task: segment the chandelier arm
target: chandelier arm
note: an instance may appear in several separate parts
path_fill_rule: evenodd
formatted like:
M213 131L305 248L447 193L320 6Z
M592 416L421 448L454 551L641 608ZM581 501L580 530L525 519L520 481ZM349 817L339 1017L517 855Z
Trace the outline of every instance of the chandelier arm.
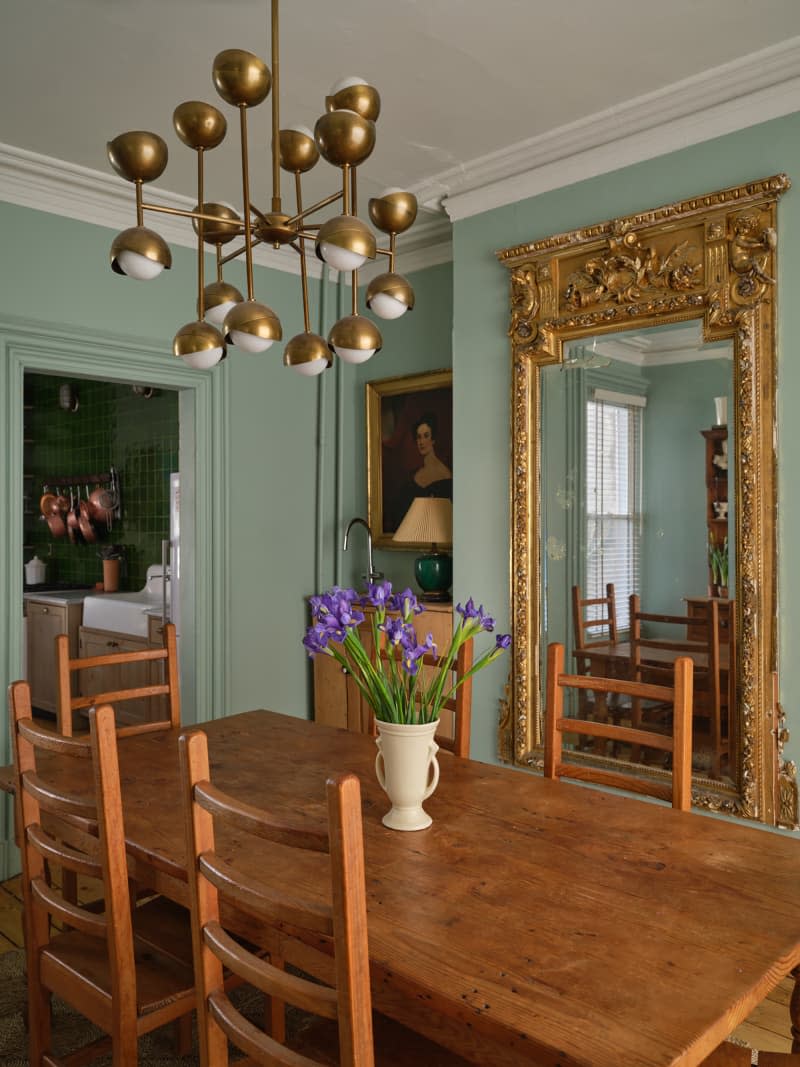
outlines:
M396 241L396 234L391 232L390 237L389 262L389 271L394 273L395 267ZM379 249L376 251L383 251Z
M204 269L204 221L202 217L197 220L198 252L197 256L198 264L197 268L198 276L198 320L203 321L205 316ZM197 147L197 202L201 207L204 203L204 147Z
M246 271L248 300L253 301L254 297L251 221L250 210L248 150L247 131L247 107L244 103L239 105L240 119L242 178L244 209L243 213L245 232L245 243Z
M223 265L238 258L242 253L247 251L247 247L244 245L228 254L220 259ZM250 246L253 249L264 242L259 238L251 239Z
M350 185L351 197L350 210L353 216L357 216L358 212L357 201L357 170L354 166L350 172Z
M215 244L216 264L216 278L217 282L222 282L223 280L221 249L221 244Z
M299 248L295 249L300 253L302 298L303 304L304 329L306 333L310 333L309 298L308 290L307 263L305 244L301 239ZM299 216L302 217L302 196L301 171L295 171L295 190L296 208ZM277 0L273 0L273 10L277 4ZM291 247L295 247L294 242Z
M210 222L219 223L219 216L204 213L197 211L193 211L181 209L164 205L154 204L144 202L140 206L146 211L150 211L198 220L202 220ZM232 223L227 223L228 226L232 226ZM244 232L243 227L240 232Z
M143 181L140 179L135 180L136 207L137 221L137 226L142 227L144 224L143 216L144 206L142 198L143 192Z
M281 213L280 174L279 142L280 120L279 112L280 102L279 16L279 0L272 0L271 9L271 43L272 77L272 171L273 186L272 207L272 213ZM307 324L305 332L309 332Z
M354 317L358 314L358 270L353 270L351 280L352 295L351 298L351 312Z
M305 217L343 198L343 192L339 191L331 195L298 213L294 217L287 219L286 226L294 226Z

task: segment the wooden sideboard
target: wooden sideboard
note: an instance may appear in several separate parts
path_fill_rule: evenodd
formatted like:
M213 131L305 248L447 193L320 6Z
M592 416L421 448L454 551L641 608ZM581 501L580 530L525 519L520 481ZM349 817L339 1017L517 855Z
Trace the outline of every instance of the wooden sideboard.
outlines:
M367 731L369 722L369 711L354 680L331 656L317 654L313 660L314 718L317 722L361 732ZM431 603L424 605L425 611L414 619L415 628L422 639L431 633L439 651L444 653L449 646L453 628L453 603ZM362 638L366 648L371 649L371 625L367 608L367 619L361 628Z
M728 598L702 596L684 597L687 608L687 616L705 620L708 602L713 599L717 601L720 633L720 640L727 640L730 626L730 602ZM693 628L691 624L687 627L687 640L694 641L702 641L705 637L705 631L702 625Z

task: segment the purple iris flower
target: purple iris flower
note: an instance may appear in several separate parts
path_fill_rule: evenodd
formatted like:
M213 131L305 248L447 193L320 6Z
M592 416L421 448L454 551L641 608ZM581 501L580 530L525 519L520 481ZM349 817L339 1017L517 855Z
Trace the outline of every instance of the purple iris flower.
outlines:
M410 618L412 614L420 614L424 609L419 603L415 595L410 588L407 588L400 593L395 594L391 597L388 603L389 610L397 611L406 619Z
M496 634L496 648L503 650L508 649L511 645L512 639L510 634Z
M368 605L379 609L384 608L391 597L392 591L392 584L389 580L377 583L368 583L367 588L367 592L361 597L359 602L363 605Z
M417 674L419 667L419 662L425 651L425 647L417 645L413 647L409 645L404 647L402 662L403 667L408 674L412 676Z
M406 629L406 625L401 618L394 617L392 618L387 618L379 627L387 636L388 643L393 646L397 646L403 639Z
M466 605L456 604L456 611L461 614L465 622L473 619L479 628L488 632L492 632L495 625L495 621L493 617L484 612L483 604L476 608L473 599L469 598Z
M332 654L327 646L331 636L330 631L318 623L308 629L302 642L310 657L317 653L323 653Z

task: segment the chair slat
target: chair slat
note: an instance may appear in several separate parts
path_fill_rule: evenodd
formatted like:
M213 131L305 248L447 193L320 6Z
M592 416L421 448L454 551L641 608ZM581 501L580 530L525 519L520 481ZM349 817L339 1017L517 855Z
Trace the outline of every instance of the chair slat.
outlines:
M214 992L208 996L208 1011L211 1017L224 1033L225 1037L241 1050L251 1061L266 1067L320 1067L318 1061L313 1061L283 1045L250 1022L237 1010L225 993Z
M276 820L264 811L237 799L237 801L222 792L209 782L197 782L194 787L194 800L205 810L214 815L224 818L229 825L259 837L279 843L321 852L329 853L329 842L327 832L299 826Z
M78 874L99 879L102 878L102 868L100 862L58 841L39 826L29 825L26 834L28 840L44 858L51 862L66 866Z
M34 879L31 883L31 887L34 898L52 917L93 937L106 938L108 925L105 918L83 909L79 906L66 901L41 879Z
M82 799L59 792L53 784L43 780L36 774L26 772L23 776L23 784L26 792L35 799L44 810L92 819L96 817L96 809L94 805Z

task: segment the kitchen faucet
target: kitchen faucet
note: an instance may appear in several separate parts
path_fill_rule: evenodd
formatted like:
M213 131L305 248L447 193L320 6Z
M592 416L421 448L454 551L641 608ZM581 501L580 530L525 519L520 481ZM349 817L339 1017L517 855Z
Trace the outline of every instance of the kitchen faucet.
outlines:
M343 551L347 551L349 534L353 526L357 524L363 525L367 533L368 559L368 573L362 576L369 582L378 581L384 577L383 572L379 572L374 569L372 538L371 528L363 518L357 517L350 520L344 535L343 546Z

